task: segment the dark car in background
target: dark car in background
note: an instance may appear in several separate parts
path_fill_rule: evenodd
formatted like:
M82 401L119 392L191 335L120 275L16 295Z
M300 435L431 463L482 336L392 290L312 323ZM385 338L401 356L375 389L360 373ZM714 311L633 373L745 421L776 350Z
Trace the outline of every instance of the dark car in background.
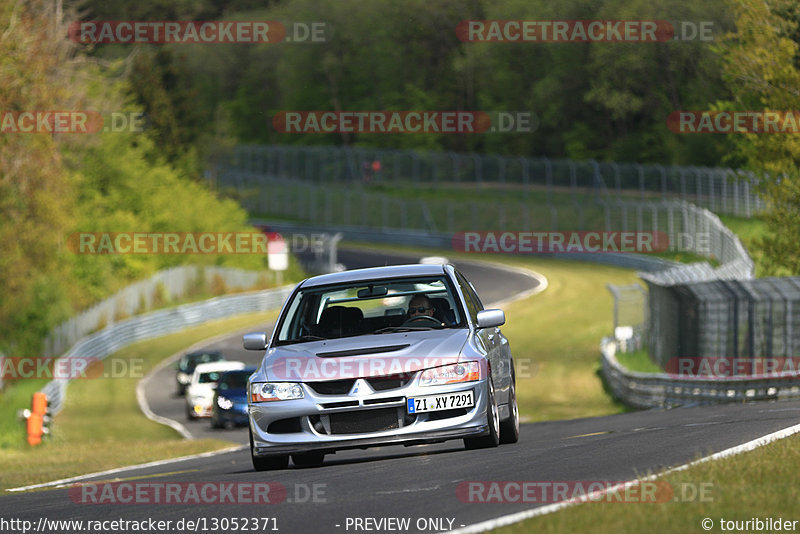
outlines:
M184 395L186 388L190 382L195 369L198 364L216 362L225 360L224 356L219 351L194 351L186 354L182 356L177 365L176 377L177 389L179 395Z
M249 420L247 407L248 403L247 388L249 378L256 370L255 366L243 369L225 372L220 376L213 400L211 420L212 428L223 428L231 426L242 426L247 425Z

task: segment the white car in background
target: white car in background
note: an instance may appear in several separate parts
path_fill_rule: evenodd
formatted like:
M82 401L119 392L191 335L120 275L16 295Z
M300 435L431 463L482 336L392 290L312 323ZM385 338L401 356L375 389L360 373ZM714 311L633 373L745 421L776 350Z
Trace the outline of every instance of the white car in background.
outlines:
M196 366L185 392L187 418L192 419L203 417L210 417L212 413L214 395L217 384L222 373L229 371L245 369L246 365L242 362L230 361L220 361L200 364Z

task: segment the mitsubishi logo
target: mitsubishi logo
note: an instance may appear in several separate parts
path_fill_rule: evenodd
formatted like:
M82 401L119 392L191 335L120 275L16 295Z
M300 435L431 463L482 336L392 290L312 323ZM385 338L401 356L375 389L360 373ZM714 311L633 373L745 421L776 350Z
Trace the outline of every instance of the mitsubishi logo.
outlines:
M350 395L358 395L359 393L366 394L372 393L373 391L372 389L366 381L360 378L355 381L355 382L350 392Z

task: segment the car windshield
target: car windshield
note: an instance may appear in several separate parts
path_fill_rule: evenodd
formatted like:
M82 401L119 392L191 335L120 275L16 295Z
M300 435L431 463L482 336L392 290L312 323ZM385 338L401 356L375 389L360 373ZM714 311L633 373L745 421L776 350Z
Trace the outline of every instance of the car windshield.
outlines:
M254 370L239 371L231 371L224 374L219 381L219 387L221 390L238 389L245 389L247 384L248 379Z
M282 344L402 331L424 330L462 327L466 325L461 306L447 278L441 276L413 278L363 281L329 286L313 287L299 291L287 306L287 312L280 322L276 344ZM409 315L409 307L414 308Z
M198 379L198 383L215 383L219 380L220 376L220 372L210 372L206 373L201 373Z
M193 353L184 356L180 363L180 369L191 371L200 363L207 363L219 361L223 359L222 355L219 353Z

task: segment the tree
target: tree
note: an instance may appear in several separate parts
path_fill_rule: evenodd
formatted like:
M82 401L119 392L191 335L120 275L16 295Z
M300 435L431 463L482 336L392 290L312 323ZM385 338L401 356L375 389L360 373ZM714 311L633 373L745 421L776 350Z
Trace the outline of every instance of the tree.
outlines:
M730 91L734 96L732 101L719 103L717 107L747 110L797 111L800 107L800 46L798 24L800 17L796 3L791 0L733 0L737 15L736 31L728 35L720 48L724 61L724 76ZM769 233L756 244L757 249L764 254L765 274L800 274L800 198L800 135L779 134L734 134L737 154L760 179L761 193L768 207L764 215Z

